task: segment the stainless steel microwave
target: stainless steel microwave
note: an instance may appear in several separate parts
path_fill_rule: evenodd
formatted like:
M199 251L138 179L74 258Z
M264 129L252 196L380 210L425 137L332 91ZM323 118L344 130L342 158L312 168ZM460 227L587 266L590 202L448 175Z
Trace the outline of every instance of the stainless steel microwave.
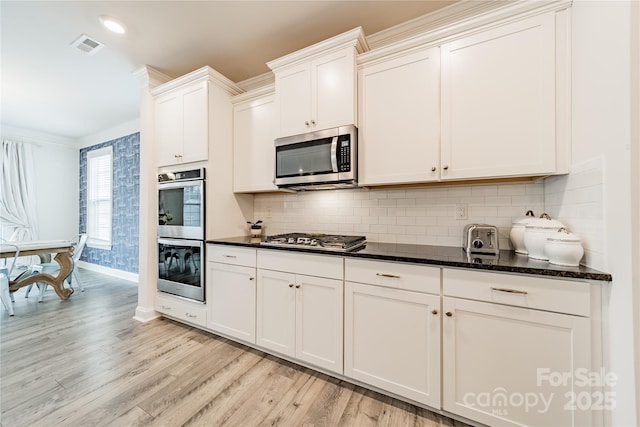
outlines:
M350 125L299 135L275 139L275 178L274 182L278 187L296 190L357 187L357 127Z

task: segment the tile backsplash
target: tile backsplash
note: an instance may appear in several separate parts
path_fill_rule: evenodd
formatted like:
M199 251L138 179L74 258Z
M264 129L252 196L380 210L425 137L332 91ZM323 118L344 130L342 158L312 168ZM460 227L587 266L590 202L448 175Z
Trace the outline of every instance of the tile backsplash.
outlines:
M509 234L512 221L531 209L537 215L543 212L545 191L543 182L528 183L475 184L401 189L356 189L325 191L314 191L286 194L257 194L254 201L254 220L262 219L265 224L265 234L270 235L291 232L319 232L333 234L365 235L369 241L449 246L461 246L464 226L470 223L486 223L499 227L499 244L502 249L510 249ZM463 220L456 219L456 205L466 205L468 218Z

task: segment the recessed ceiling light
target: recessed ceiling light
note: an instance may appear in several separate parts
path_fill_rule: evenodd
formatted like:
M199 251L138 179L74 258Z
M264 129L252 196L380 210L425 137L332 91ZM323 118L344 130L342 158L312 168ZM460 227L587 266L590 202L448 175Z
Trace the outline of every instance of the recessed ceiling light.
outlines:
M100 22L108 29L113 32L119 34L124 34L126 31L126 26L117 19L107 15L101 15L99 18Z

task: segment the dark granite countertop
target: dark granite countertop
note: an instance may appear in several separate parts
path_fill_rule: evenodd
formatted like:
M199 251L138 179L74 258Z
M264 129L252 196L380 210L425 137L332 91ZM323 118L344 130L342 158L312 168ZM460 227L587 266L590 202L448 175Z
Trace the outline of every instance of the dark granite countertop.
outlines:
M593 280L611 282L613 277L609 274L583 266L573 267L557 266L544 261L538 261L530 259L526 256L517 254L513 251L501 250L498 257L474 254L469 255L461 248L454 247L367 242L366 246L358 250L350 252L330 252L319 249L292 247L277 247L261 245L262 238L238 237L207 240L206 243L298 252L389 261L407 262L438 266L464 268L508 273L547 276L561 278Z

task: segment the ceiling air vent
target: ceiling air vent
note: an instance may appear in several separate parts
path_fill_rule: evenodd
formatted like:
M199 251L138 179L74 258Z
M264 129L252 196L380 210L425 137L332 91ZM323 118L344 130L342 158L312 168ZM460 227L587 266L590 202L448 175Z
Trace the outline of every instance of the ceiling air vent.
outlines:
M72 43L71 46L87 54L92 55L94 54L104 46L102 43L84 34L82 34L79 38Z

